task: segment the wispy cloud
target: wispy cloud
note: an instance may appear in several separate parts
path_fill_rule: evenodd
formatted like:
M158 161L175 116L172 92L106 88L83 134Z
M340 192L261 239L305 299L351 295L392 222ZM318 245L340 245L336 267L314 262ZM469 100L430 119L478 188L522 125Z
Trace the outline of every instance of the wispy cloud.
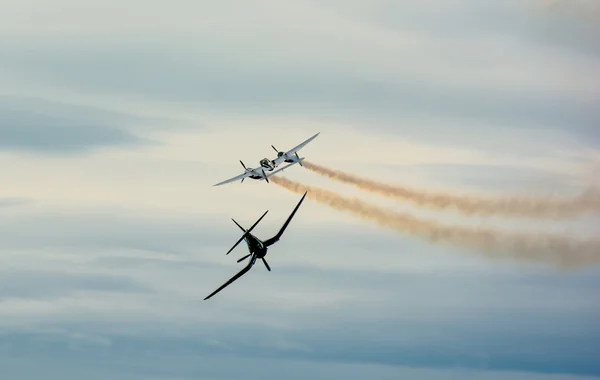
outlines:
M25 205L33 202L33 200L28 198L20 197L1 197L0 200L0 207L9 207Z
M58 103L42 102L4 96L0 100L0 149L11 151L20 151L55 154L60 153L81 153L98 147L135 145L144 143L144 139L136 136L126 129L127 122L132 123L133 117L118 117L113 113L94 110L87 112L82 108Z
M49 86L73 89L88 96L115 95L162 103L193 103L195 107L294 113L299 113L344 120L364 120L372 128L385 124L386 128L424 138L434 138L440 134L454 143L503 128L513 135L520 129L557 130L597 146L598 113L596 109L598 66L596 58L562 51L526 38L534 32L524 27L530 22L544 23L541 14L525 16L524 12L535 12L535 7L521 7L514 2L484 6L470 0L454 5L433 3L424 5L402 3L386 13L386 3L376 3L353 12L351 3L331 2L326 6L297 0L277 8L276 16L265 19L263 15L272 4L266 0L237 4L241 17L220 6L188 3L170 11L170 18L164 19L160 7L148 7L147 18L133 22L127 18L127 8L133 12L141 3L130 1L123 4L123 12L111 17L111 32L104 30L98 16L72 9L68 4L56 5L56 22L63 20L62 27L46 38L40 36L53 22L45 21L20 32L24 41L38 47L34 50L24 50L12 41L3 41L2 60L5 71ZM434 119L454 120L463 127L428 126ZM406 124L407 117L418 118L421 125L407 129L398 127L398 120ZM401 27L410 14L414 16L410 24L420 24L420 28ZM231 27L217 33L211 33L220 25L213 20L220 20ZM429 25L424 21L434 17L446 20ZM76 27L82 40L65 31ZM461 30L469 29L451 37L448 30ZM467 21L461 19L472 11L476 14ZM160 35L169 37L168 43L161 43ZM282 29L286 31L285 39L277 37ZM108 10L97 3L99 14ZM514 23L523 27L515 34ZM252 51L239 46L253 46ZM352 46L343 42L351 38ZM152 22L159 16L162 22Z

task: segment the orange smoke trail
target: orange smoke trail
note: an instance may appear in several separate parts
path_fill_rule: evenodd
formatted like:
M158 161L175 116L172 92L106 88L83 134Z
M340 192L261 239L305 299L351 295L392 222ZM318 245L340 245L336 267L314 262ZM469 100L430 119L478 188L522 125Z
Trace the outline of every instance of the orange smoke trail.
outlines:
M600 241L578 241L566 236L561 235L510 233L487 229L450 226L417 218L405 213L396 213L364 202L355 198L347 198L333 192L319 188L300 184L279 176L275 176L270 180L276 184L296 193L303 193L308 190L308 198L338 210L350 213L362 219L374 222L379 225L434 243L441 243L472 250L491 259L508 258L546 263L566 268L594 265L600 264Z
M534 217L561 218L572 217L585 212L600 212L600 194L590 191L573 198L512 197L496 198L487 198L469 195L462 195L420 190L404 186L387 184L375 181L305 161L303 165L308 169L322 176L344 183L352 185L360 189L387 197L411 202L419 206L442 210L449 209L454 209L466 215L500 215L516 217Z

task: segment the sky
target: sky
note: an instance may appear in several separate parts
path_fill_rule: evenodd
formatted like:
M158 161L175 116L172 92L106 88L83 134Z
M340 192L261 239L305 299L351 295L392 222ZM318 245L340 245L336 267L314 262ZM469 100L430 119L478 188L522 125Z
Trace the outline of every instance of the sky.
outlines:
M271 210L254 232L263 239L275 233L301 197L273 184L250 180L218 187L211 185L241 173L240 159L249 167L274 154L270 144L284 151L320 131L320 135L300 152L310 161L382 181L433 190L498 195L575 195L598 184L600 169L600 8L597 1L370 0L140 1L11 0L0 3L0 343L2 379L120 379L124 380L366 378L557 380L600 379L599 267L565 270L543 264L489 259L473 251L430 243L356 219L307 199L279 242L269 250L270 273L260 265L208 302L202 299L242 268L234 261L246 254L242 245L226 257L225 253L240 236L230 217L249 227L266 209ZM337 191L445 223L574 232L593 236L600 228L599 218L558 221L468 219L456 213L438 213L365 194L295 166L282 174L288 179Z

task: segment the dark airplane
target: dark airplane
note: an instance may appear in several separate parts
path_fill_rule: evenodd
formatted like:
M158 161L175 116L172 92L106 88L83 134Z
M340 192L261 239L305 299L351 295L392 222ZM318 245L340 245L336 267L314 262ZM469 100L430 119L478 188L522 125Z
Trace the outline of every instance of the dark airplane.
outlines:
M279 240L303 201L307 193L305 192L303 196L279 231L276 235L264 241L263 241L250 233L263 218L267 214L268 210L247 230L245 229L233 219L233 221L244 233L240 239L235 244L226 254L228 255L242 240L246 241L250 253L237 261L238 263L249 257L250 259L246 267L245 267L238 273L228 281L204 299L207 300L226 287L250 270L255 263L257 259L261 259L269 272L271 270L265 258L268 248Z

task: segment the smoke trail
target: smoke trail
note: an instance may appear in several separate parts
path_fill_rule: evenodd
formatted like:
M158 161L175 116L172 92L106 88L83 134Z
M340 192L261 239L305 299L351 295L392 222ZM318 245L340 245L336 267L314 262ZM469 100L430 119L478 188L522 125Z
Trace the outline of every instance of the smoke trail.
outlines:
M338 210L347 212L366 220L372 221L381 226L391 228L397 231L421 238L429 242L447 244L472 250L489 258L509 258L547 263L566 268L600 264L600 241L578 241L563 235L510 233L488 229L450 226L417 218L408 214L391 212L383 208L372 205L355 198L347 198L330 191L300 184L279 176L273 176L271 181L291 191L298 193L308 192L307 197Z
M501 215L517 217L536 217L561 218L572 217L585 212L600 212L600 194L592 191L587 191L580 195L573 198L526 197L485 198L476 196L452 194L419 190L410 187L386 184L305 161L303 165L308 169L318 174L356 187L364 190L391 198L405 200L421 206L437 209L455 209L467 215Z

